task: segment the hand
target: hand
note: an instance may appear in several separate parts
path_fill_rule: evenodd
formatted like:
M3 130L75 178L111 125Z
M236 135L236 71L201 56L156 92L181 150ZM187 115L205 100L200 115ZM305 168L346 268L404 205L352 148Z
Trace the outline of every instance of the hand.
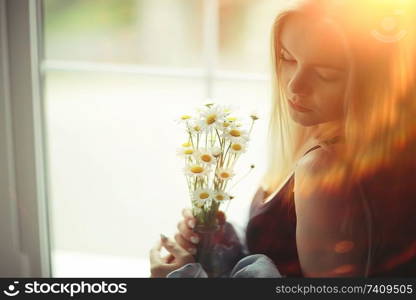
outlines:
M151 278L155 278L160 277L165 278L167 274L189 263L195 262L192 254L187 251L175 242L161 234L161 240L157 242L153 248L150 251L149 255L151 267ZM169 255L165 257L161 257L160 251L163 246L169 253Z
M200 240L200 238L197 233L194 233L193 230L196 224L196 220L193 215L191 209L186 208L182 210L182 214L184 219L180 221L177 225L178 232L175 235L175 240L181 247L185 249L192 254L195 255L197 250L196 247Z
M177 226L178 231L175 235L175 239L178 244L192 254L195 255L197 250L196 245L200 242L200 238L197 233L193 232L193 228L194 228L196 224L196 220L192 213L192 209L186 208L181 211L184 219L179 222ZM225 215L221 210L217 214L218 225L225 225Z

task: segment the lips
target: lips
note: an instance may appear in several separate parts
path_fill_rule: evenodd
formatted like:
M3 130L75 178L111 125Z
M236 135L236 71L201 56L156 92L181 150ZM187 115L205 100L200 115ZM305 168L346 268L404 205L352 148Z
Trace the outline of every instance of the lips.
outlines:
M292 102L292 100L288 100L288 101L292 108L298 111L303 112L308 112L313 111L305 107L299 105Z

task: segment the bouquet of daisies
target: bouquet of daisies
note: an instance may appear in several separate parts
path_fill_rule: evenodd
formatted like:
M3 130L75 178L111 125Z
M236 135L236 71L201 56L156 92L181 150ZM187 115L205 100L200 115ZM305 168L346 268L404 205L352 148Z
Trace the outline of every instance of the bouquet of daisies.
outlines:
M193 214L197 221L197 225L206 229L217 227L217 222L220 211L220 206L234 198L226 191L235 176L234 167L240 155L246 151L250 136L254 123L258 118L256 114L252 114L247 119L251 124L250 129L244 128L242 121L234 116L229 106L218 105L213 103L209 103L198 109L195 116L183 115L178 119L185 127L188 139L178 150L178 155L185 159L184 170L192 203Z

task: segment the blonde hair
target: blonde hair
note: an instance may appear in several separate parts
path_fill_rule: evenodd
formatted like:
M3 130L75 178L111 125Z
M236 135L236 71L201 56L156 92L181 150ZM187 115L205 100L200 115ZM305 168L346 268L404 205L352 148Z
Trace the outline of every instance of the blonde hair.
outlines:
M283 9L275 19L271 32L271 87L272 99L268 133L268 166L260 184L263 190L269 195L281 188L287 176L293 172L297 162L306 150L317 144L326 147L325 141L341 133L345 142L342 153L339 154L339 161L323 173L319 180L327 188L336 188L347 181L355 182L365 176L369 176L381 168L394 164L400 151L400 159L414 160L414 153L405 152L408 142L416 140L416 86L415 66L416 40L412 23L415 19L415 5L411 1L389 0L367 0L359 1L337 0L305 0L292 2L291 7ZM330 25L339 30L346 49L349 68L344 104L344 116L341 128L326 124L304 127L293 122L289 115L287 103L279 78L280 65L279 60L280 45L279 36L285 20L292 14L299 14L321 20L326 19ZM405 35L394 41L384 40L374 33L383 16L401 9L403 13L396 16L400 22L400 26L406 30Z

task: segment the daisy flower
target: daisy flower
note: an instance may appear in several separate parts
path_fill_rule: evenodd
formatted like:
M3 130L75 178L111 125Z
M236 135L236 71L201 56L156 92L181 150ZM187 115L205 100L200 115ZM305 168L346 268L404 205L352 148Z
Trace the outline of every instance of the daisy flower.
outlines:
M226 117L225 121L229 122L231 126L227 126L230 127L246 127L246 128L252 123L250 122L249 124L249 122L245 116L243 118L240 114L238 115L234 115Z
M214 125L216 129L223 131L227 129L227 128L231 126L232 122L228 121L229 120L225 120L222 122L218 122L218 123Z
M183 116L182 114L179 118L175 119L175 122L179 124L182 124L190 121L192 117L192 116L185 114Z
M200 115L201 117L201 125L205 128L210 128L215 127L215 125L224 121L225 115L226 114L221 107L217 105L213 105L202 111Z
M243 122L247 122L246 118L241 116L240 114L236 115L231 115L227 117L226 116L226 121L230 122L232 124L230 125L234 125L241 124Z
M185 174L189 176L200 177L208 175L209 171L209 166L206 165L201 163L191 163L193 164L186 165L186 167L184 169Z
M197 150L194 154L194 156L197 160L209 165L212 164L216 165L216 157L208 150L204 148L203 149Z
M232 169L230 168L219 168L216 170L216 174L220 179L224 180L228 180L232 178L235 175Z
M254 111L250 113L250 118L254 121L258 120L259 118L258 113Z
M230 199L229 195L222 191L215 191L213 195L213 199L218 202L222 202L225 201L230 200Z
M205 129L203 126L201 121L195 121L195 119L191 124L190 123L188 128L193 136L194 135L195 135L203 133Z
M237 142L246 141L246 143L249 139L249 137L247 131L238 127L234 125L233 125L223 133L223 137L230 140L232 142Z
M222 111L227 115L228 115L233 111L237 110L237 107L235 105L231 104L227 104L225 105L221 105Z
M233 123L233 122L237 122L238 119L240 119L234 116L230 116L226 118L226 121Z
M181 147L183 148L178 148L177 151L177 155L181 157L185 157L186 158L191 156L195 154L195 152L192 148L188 147Z
M191 142L186 142L181 145L183 147L191 147L192 146Z
M213 198L213 190L205 188L198 188L193 194L193 199L198 207L203 207L205 204L207 202L211 199Z
M236 141L232 143L230 147L230 152L236 154L238 154L246 152L247 146L246 147L246 142L242 142Z

